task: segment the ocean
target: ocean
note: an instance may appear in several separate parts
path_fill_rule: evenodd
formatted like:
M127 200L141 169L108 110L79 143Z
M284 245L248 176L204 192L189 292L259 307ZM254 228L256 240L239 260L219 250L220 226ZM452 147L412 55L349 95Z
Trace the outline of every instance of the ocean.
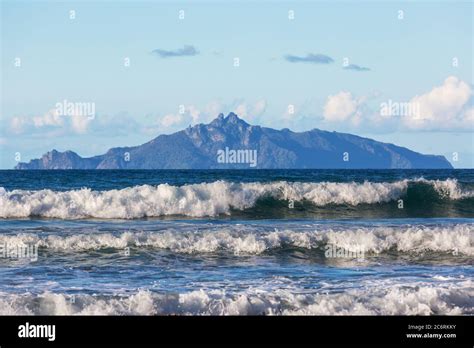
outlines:
M26 171L0 170L0 315L292 315L439 315L474 314L473 248L474 234L474 170L96 170Z

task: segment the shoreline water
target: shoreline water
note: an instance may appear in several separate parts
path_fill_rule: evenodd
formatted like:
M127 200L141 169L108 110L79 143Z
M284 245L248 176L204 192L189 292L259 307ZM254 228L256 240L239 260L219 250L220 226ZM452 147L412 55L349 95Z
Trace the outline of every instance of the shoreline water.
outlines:
M0 208L1 212L27 211L23 217L0 218L0 243L11 245L31 243L38 246L38 260L0 258L0 314L11 315L353 315L474 315L473 271L474 211L474 171L466 171L411 171L403 174L384 171L321 173L310 171L273 172L267 180L240 172L186 174L183 178L181 172L113 172L106 178L95 172L37 172L35 181L31 180L31 173L18 175L18 181L11 181L12 175L0 171L1 200L8 203ZM152 210L142 202L166 202L161 209L185 209L179 214L143 217L132 212ZM85 210L111 213L103 219L82 214ZM64 196L82 203L64 210ZM293 209L289 207L291 195L296 199ZM328 256L328 247L335 251ZM178 203L187 200L183 208ZM204 214L184 214L195 211ZM400 198L405 206L399 208ZM363 254L350 252L364 250Z

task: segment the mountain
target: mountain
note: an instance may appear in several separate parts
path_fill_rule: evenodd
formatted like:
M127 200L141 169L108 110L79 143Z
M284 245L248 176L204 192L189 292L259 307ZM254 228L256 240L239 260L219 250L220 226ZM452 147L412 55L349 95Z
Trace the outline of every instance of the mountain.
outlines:
M345 168L349 169L362 168L366 169L415 168L452 168L451 164L442 156L420 154L406 148L345 133L331 132L315 129L304 132L294 132L288 129L277 130L259 126L250 125L233 113L226 117L222 114L208 124L199 124L169 135L161 135L140 146L112 148L105 154L85 159L72 151L60 152L53 150L47 153L40 158L32 160L28 163L19 163L15 169L194 169L245 168Z

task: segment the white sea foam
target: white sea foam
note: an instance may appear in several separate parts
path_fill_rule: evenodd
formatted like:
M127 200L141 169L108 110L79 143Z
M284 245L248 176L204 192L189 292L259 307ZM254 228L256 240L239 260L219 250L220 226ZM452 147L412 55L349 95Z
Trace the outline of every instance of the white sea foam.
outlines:
M190 254L197 253L227 252L236 255L261 254L278 248L293 247L305 249L318 249L330 244L348 250L363 250L368 253L381 253L390 250L406 253L422 253L428 251L466 255L474 255L474 224L463 223L446 226L432 226L414 225L367 227L317 227L291 230L287 228L281 230L267 231L245 226L224 227L195 231L181 229L152 232L148 231L131 231L116 233L78 233L71 235L21 233L0 235L0 244L14 245L35 244L43 248L65 252L95 250L106 248L122 249L126 247L144 247L169 250L173 252Z
M157 186L143 185L118 190L96 191L86 188L78 190L64 191L40 190L36 191L18 190L7 191L0 187L0 218L42 217L68 219L94 218L113 219L127 219L173 215L182 215L195 217L214 216L221 214L230 214L231 209L243 210L254 206L258 199L265 197L298 201L309 201L318 206L324 206L330 204L344 204L354 206L365 203L372 204L393 201L404 195L408 189L409 179L390 183L374 183L370 182L358 183L333 183L329 182L313 183L288 182L258 183L232 183L223 181L179 186L163 184ZM459 199L474 196L474 191L463 192L455 179L437 181L418 179L415 182L422 182L430 185L442 195L447 196L451 199Z
M342 291L327 291L323 289L319 292L303 293L286 289L269 290L263 286L239 292L227 292L223 290L197 290L185 293L157 293L142 289L132 294L98 295L75 294L73 302L70 296L59 293L44 292L38 295L27 293L22 294L0 293L0 315L165 315L169 314L188 315L434 315L447 315L474 314L474 281L459 279L450 282L411 282L405 279L362 281L359 287Z
M463 191L458 183L457 179L435 180L427 180L423 178L419 178L412 181L419 182L427 184L432 185L435 190L443 197L455 200L474 197L474 191Z

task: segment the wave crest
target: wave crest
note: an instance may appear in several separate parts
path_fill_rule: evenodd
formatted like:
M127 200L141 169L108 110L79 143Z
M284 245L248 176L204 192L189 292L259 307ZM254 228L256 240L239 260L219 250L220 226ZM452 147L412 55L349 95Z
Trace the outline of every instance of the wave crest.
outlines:
M312 183L291 182L255 183L233 183L224 181L178 186L164 184L156 186L145 185L116 190L96 191L86 188L78 190L64 191L40 190L36 191L18 190L7 191L0 187L0 218L12 218L39 217L69 219L93 218L114 219L128 219L174 215L180 215L193 217L216 216L222 214L230 214L232 209L242 210L254 207L259 199L269 197L279 200L308 201L317 206L336 205L345 205L356 206L360 204L373 204L393 201L405 195L410 183L421 183L431 185L442 198L459 199L474 197L474 191L463 192L455 179L435 180L415 179L417 180L404 180L391 183L375 183L371 182L357 183L334 183L330 182Z
M66 252L75 251L96 250L108 248L121 249L128 247L165 249L173 252L186 254L201 253L227 252L236 255L243 255L260 254L281 248L323 249L327 244L348 250L352 250L378 254L392 250L402 253L422 253L428 251L447 253L455 252L466 255L474 255L474 224L457 224L449 226L419 226L413 225L393 227L355 227L346 229L338 228L320 228L308 230L282 230L268 231L254 230L249 227L244 229L234 228L221 228L217 230L192 231L180 230L169 230L156 232L132 231L117 233L84 233L66 236L50 234L46 236L40 234L22 233L14 235L0 235L0 244L17 245L35 244L39 247Z
M316 293L301 293L280 289L269 291L264 288L252 288L243 292L231 293L221 290L200 290L184 293L157 293L146 290L142 290L126 295L97 295L77 294L72 302L70 295L47 292L40 294L16 294L0 293L0 315L168 315L172 314L185 315L449 315L474 314L474 283L470 280L457 280L451 283L435 282L418 282L413 284L400 282L363 282L361 288L349 289L343 292L327 292L323 290Z

